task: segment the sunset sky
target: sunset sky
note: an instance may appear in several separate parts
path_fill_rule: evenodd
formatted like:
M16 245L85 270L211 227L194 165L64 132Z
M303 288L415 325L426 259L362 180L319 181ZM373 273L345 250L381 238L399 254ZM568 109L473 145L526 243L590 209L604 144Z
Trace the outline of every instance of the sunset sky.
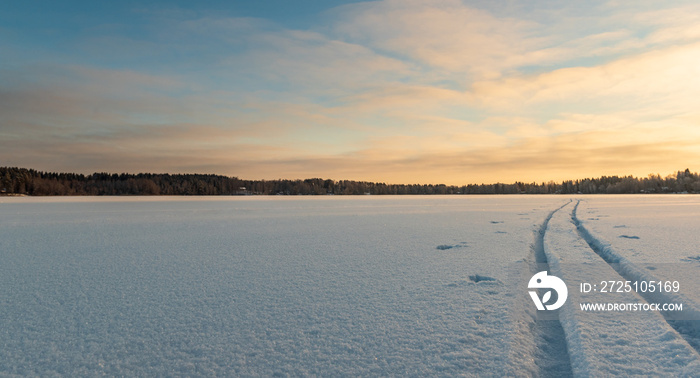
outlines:
M47 171L92 172L216 173L249 179L318 178L365 180L393 183L435 183L456 184L573 179L605 175L664 175L683 169L700 170L700 5L695 1L529 1L389 0L366 2L333 0L191 1L28 1L5 1L0 4L0 166L17 166Z

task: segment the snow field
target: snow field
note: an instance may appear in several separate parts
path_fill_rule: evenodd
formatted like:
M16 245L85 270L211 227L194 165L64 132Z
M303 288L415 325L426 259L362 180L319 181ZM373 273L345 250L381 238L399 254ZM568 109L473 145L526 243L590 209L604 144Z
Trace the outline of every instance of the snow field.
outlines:
M699 260L696 222L700 200L690 196L576 196L572 202L564 196L482 196L330 197L160 197L0 198L0 375L249 376L379 376L607 376L611 375L700 376L700 360L692 338L698 321L678 322L654 312L583 312L576 308L581 301L641 303L646 300L635 294L581 294L576 283L635 278L681 280L684 308L696 308ZM541 314L527 294L527 283L546 257L550 271L569 284L569 300L560 310Z
M530 256L534 230L562 197L430 197L198 198L2 198L0 204L0 333L0 374L37 375L142 375L207 376L391 375L410 376L445 375L533 375L537 373L537 348L531 332L533 320L523 309L529 299L518 285L509 282L513 264Z
M700 197L685 195L666 198L657 196L641 196L637 199L629 196L623 196L618 199L605 198L597 201L583 200L579 205L577 217L594 242L599 242L600 248L608 253L613 258L621 259L632 269L637 271L636 275L645 276L657 280L680 281L682 299L696 309L700 308L700 288L697 284L697 273L700 268L700 232L697 227L700 217ZM689 317L698 321L700 317Z
M579 303L596 302L643 303L644 299L634 293L580 293L578 282L596 283L609 280L623 280L609 264L594 252L578 233L571 216L574 206L573 202L554 214L549 223L545 239L545 250L551 273L568 283L569 299L559 311L559 318L565 332L573 371L576 376L645 375L668 376L691 375L700 374L700 361L696 352L669 325L658 312L584 312L579 309Z

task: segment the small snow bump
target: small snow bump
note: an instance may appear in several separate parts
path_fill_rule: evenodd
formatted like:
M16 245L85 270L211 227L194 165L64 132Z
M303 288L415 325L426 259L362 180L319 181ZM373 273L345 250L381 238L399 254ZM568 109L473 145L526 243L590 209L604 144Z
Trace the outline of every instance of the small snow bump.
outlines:
M470 275L469 278L472 281L476 283L483 282L495 282L499 281L495 278L487 276L477 274L475 275Z

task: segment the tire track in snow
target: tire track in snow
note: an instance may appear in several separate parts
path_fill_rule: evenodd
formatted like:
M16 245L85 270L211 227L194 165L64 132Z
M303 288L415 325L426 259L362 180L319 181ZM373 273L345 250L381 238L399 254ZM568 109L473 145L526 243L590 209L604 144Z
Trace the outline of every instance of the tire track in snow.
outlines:
M545 311L536 311L535 327L533 331L537 348L535 352L535 362L539 372L538 376L543 377L564 377L573 376L570 356L568 350L565 333L559 318L557 309L556 319L552 319L552 313L544 315ZM531 268L533 274L543 270L550 270L544 247L544 239L550 221L554 214L571 203L571 200L548 214L548 215L537 231L533 248L535 263Z
M700 354L700 321L691 319L700 319L700 307L686 298L675 293L657 292L639 292L638 294L648 303L658 303L662 304L673 303L683 303L683 312L659 312L665 320L694 350ZM660 281L655 276L637 266L613 250L610 245L594 237L577 216L578 205L582 201L578 200L571 213L571 219L577 230L578 234L598 256L602 259L625 280L632 281Z

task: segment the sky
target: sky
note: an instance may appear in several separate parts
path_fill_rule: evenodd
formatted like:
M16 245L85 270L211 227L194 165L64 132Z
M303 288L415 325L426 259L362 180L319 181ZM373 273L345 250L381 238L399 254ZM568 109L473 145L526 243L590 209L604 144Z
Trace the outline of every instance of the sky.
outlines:
M337 0L191 1L26 1L4 1L0 5L0 165L66 172L214 173L248 179L330 178L394 183L451 184L562 180L609 175L666 175L682 169L700 170L700 4L693 1L526 1L386 0L365 2Z

